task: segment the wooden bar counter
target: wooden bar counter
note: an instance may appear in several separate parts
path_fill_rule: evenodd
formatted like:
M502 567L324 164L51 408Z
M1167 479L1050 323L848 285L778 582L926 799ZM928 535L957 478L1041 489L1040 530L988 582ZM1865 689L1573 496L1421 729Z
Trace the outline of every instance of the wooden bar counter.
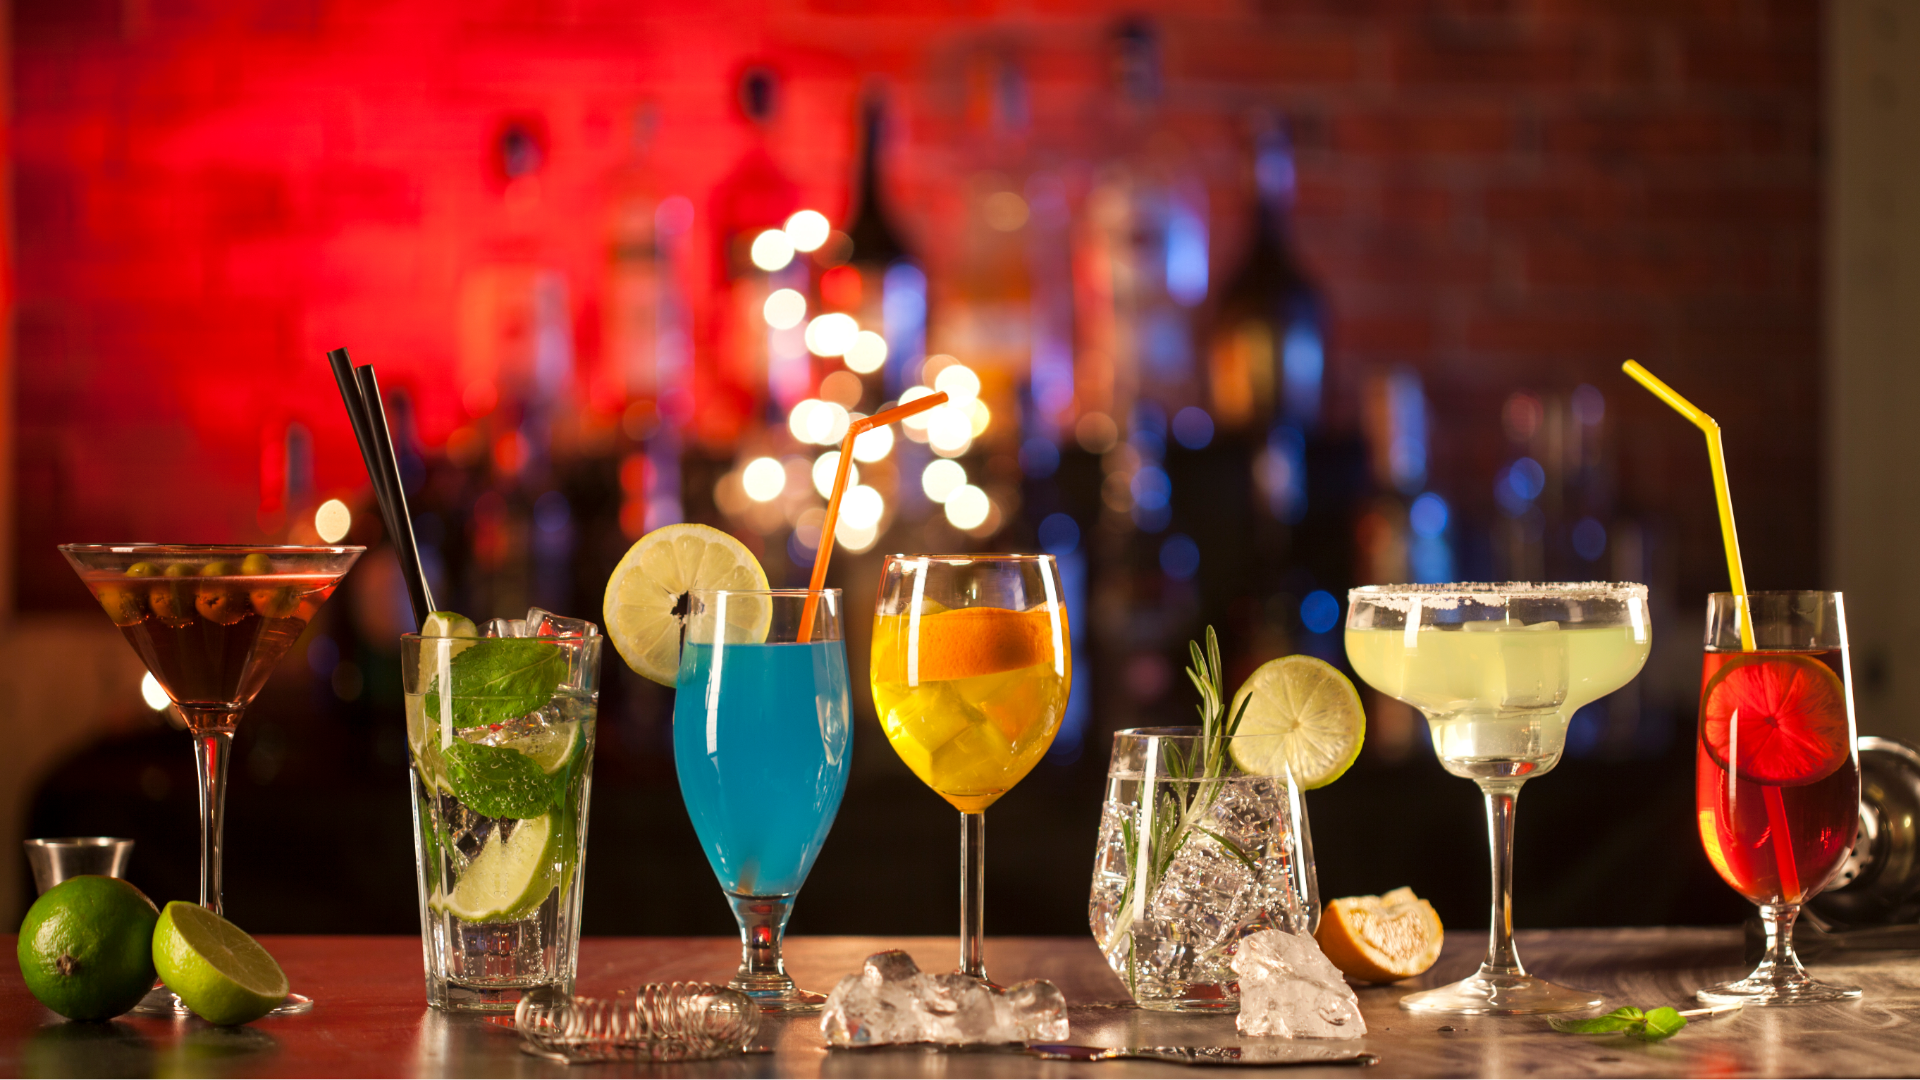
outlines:
M1815 974L1866 988L1861 1002L1791 1009L1754 1009L1694 1024L1665 1044L1554 1033L1542 1018L1432 1018L1403 1013L1395 1003L1407 991L1458 978L1472 970L1485 943L1479 933L1454 934L1437 969L1417 981L1358 992L1370 1028L1366 1048L1380 1059L1373 1067L1227 1069L1135 1061L1082 1064L1043 1061L1014 1052L940 1052L921 1048L828 1051L815 1017L767 1021L759 1039L769 1052L677 1066L600 1065L570 1068L522 1054L517 1036L480 1018L436 1013L425 1006L419 940L412 937L264 937L296 988L318 1002L312 1013L229 1029L129 1016L107 1024L68 1024L33 1001L13 967L0 983L0 1073L33 1076L578 1076L865 1077L1263 1075L1412 1076L1920 1076L1920 953L1847 954L1814 966ZM1628 929L1522 933L1521 950L1531 970L1562 982L1605 992L1611 1005L1691 1007L1694 989L1744 973L1737 929ZM1071 1002L1072 1042L1091 1045L1239 1045L1232 1017L1167 1015L1132 1008L1088 937L991 940L989 968L1003 983L1043 976L1056 982ZM586 939L582 947L581 992L603 993L652 981L727 979L738 960L738 943L723 938ZM904 947L929 971L954 962L952 938L802 938L788 941L788 965L803 986L824 992L876 950Z

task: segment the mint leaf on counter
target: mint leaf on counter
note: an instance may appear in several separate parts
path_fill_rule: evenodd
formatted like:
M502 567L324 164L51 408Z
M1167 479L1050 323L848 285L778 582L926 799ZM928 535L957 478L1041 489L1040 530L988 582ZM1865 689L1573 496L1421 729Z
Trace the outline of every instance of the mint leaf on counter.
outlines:
M1632 1007L1622 1007L1602 1016L1573 1020L1550 1018L1549 1022L1556 1031L1574 1034L1604 1034L1619 1033L1647 1042L1661 1041L1679 1032L1689 1022L1679 1012L1670 1007L1662 1007L1647 1011Z

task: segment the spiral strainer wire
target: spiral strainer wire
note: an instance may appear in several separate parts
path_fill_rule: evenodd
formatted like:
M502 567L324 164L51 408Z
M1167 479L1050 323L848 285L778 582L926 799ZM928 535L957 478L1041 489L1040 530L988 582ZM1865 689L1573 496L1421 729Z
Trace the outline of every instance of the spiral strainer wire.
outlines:
M619 990L612 998L574 997L557 1002L542 1003L524 998L517 1007L515 1021L528 1053L568 1063L622 1060L664 1062L711 1059L743 1052L759 1029L759 1010L741 993L709 983L650 983L634 991Z

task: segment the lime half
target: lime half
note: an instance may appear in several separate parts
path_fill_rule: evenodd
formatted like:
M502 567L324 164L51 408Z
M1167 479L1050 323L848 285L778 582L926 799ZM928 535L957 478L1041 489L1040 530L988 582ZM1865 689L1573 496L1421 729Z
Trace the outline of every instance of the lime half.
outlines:
M461 875L451 894L436 899L435 906L464 921L479 923L507 921L524 916L538 906L554 887L553 868L558 861L552 845L564 830L556 829L554 813L520 821L506 841L496 831Z
M195 1013L215 1025L243 1024L265 1015L287 997L290 988L282 970L267 951L236 925L196 904L174 900L162 910L152 938L152 959L164 983Z
M1228 716L1238 714L1243 702L1251 701L1228 749L1236 764L1248 774L1280 775L1284 763L1304 790L1323 787L1341 776L1356 761L1364 739L1365 719L1361 700L1351 681L1329 663L1310 656L1296 655L1270 661L1258 668L1234 696Z
M609 638L630 667L645 678L670 688L676 685L686 607L686 594L693 589L766 590L769 586L765 572L753 554L737 539L709 526L689 523L664 526L645 535L633 545L611 574L604 597L603 614ZM763 598L744 600L728 607L729 641L764 642L771 622L771 605Z

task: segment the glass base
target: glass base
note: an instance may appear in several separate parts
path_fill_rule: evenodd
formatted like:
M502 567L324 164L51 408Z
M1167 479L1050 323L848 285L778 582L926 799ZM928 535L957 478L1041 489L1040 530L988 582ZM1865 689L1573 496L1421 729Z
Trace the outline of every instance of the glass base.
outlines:
M171 1017L185 1017L193 1015L191 1011L179 997L162 984L158 984L130 1011L136 1015ZM297 1015L309 1012L313 1009L313 1000L303 995L295 993L289 995L277 1006L265 1015L269 1017Z
M426 982L428 1004L434 1008L446 1011L513 1015L523 997L543 1003L555 1003L570 996L570 990L562 986L544 983L527 986L473 986L445 979L437 979L429 975Z
M1702 989L1695 995L1703 1004L1718 1005L1793 1006L1857 1000L1863 996L1861 988L1820 982L1798 972L1782 977L1768 977L1758 971L1744 979Z
M821 995L799 989L787 975L756 975L741 971L729 982L728 988L744 994L764 1013L797 1014L821 1012L827 999Z
M1414 1012L1475 1015L1517 1015L1577 1012L1601 1006L1605 1000L1601 994L1558 985L1526 974L1491 973L1483 970L1473 976L1450 985L1409 995L1400 999L1400 1007Z

